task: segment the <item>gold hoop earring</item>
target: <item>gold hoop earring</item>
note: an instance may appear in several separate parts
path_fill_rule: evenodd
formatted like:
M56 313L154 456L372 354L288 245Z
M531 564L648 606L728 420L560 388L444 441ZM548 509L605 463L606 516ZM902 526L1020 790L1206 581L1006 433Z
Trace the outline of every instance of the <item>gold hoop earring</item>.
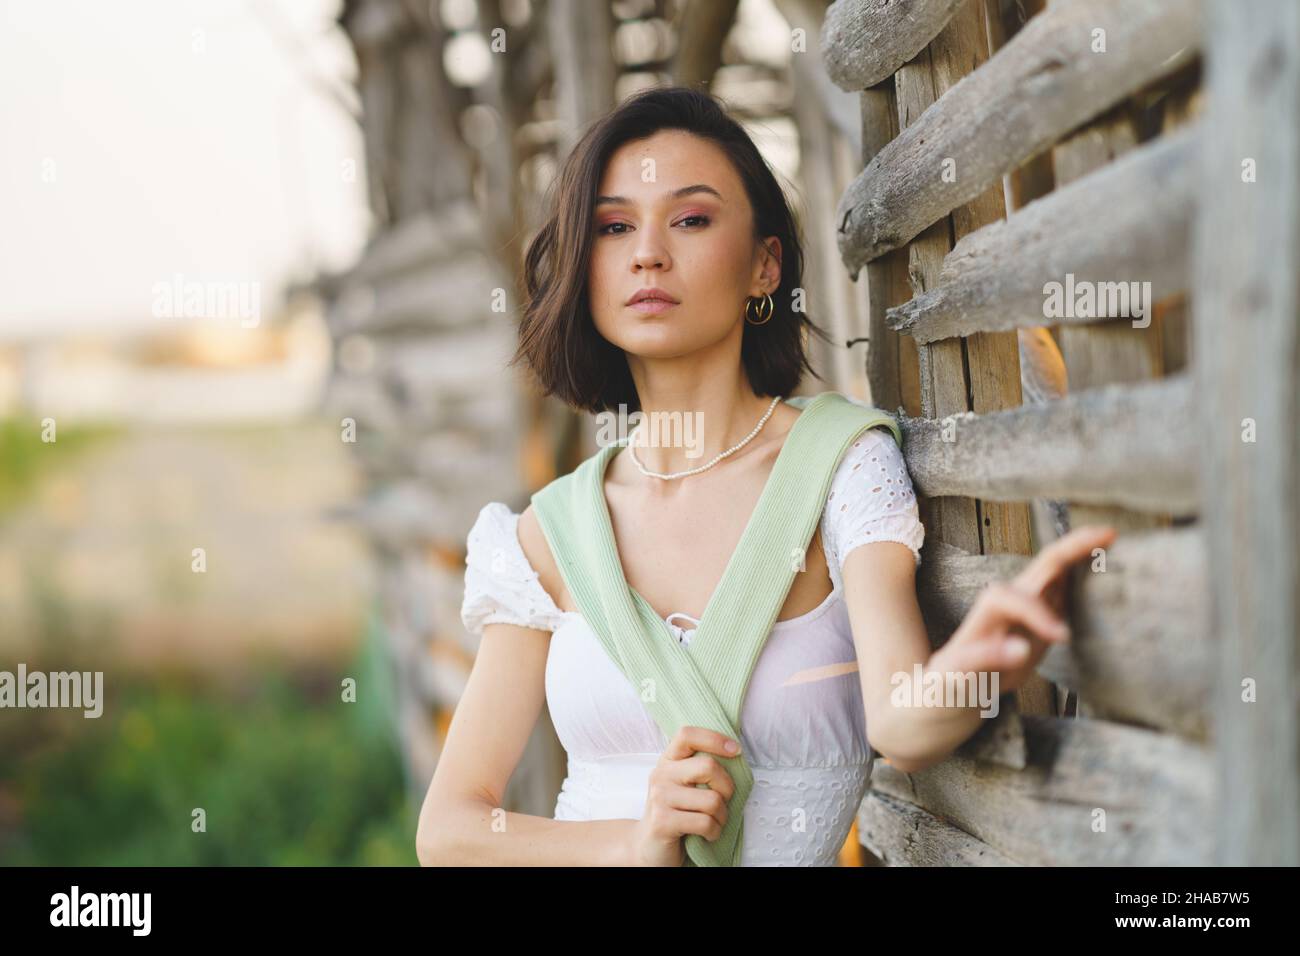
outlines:
M774 304L770 294L765 293L763 302L753 313L761 317L761 321L752 321L749 316L755 300L753 296L748 296L743 312L746 323L754 325L763 325L769 321L774 311Z

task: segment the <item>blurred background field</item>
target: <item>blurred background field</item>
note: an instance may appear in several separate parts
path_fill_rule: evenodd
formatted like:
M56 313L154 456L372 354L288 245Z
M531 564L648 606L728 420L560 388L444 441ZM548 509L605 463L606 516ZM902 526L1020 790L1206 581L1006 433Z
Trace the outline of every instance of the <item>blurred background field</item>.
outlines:
M0 255L7 264L0 294L0 670L103 672L103 715L89 720L79 708L0 710L0 865L414 865L415 804L402 756L369 544L347 516L364 483L334 414L321 402L333 363L330 335L318 299L293 287L356 260L370 228L363 176L341 174L340 159L361 152L357 122L320 90L347 85L355 64L331 0L294 4L155 0L127 8L64 0L51 4L0 4L0 105L13 133L0 151ZM165 298L172 290L198 290L197 300Z
M103 716L89 720L78 710L7 710L0 725L0 862L17 865L359 864L411 865L414 821L392 719L385 658L367 606L368 573L362 544L327 513L347 490L348 465L335 435L318 425L189 428L69 426L54 443L41 443L38 422L9 418L0 429L5 478L0 499L0 612L4 669L104 671ZM206 573L191 572L190 549L199 545L210 555ZM342 681L349 676L358 684L355 704L342 700ZM191 831L193 809L206 813L206 832Z

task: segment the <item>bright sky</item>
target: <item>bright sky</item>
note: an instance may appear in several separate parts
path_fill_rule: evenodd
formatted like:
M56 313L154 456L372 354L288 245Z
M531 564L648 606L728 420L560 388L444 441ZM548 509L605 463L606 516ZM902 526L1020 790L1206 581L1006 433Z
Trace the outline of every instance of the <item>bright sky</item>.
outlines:
M0 340L78 329L114 330L175 322L151 316L154 284L175 282L260 283L262 316L273 313L285 282L355 262L368 229L363 146L359 130L324 88L350 88L355 66L345 37L332 25L339 0L0 0L0 336Z

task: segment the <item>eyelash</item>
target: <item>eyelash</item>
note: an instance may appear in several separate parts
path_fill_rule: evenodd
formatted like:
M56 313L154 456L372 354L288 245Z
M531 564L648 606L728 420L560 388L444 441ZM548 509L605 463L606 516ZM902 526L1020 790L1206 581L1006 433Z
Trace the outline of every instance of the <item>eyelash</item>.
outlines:
M682 219L679 224L691 220L700 220L699 225L691 228L701 228L710 224L711 220L709 216L701 214L693 214ZM603 235L622 235L627 233L614 233L607 231L613 226L624 226L628 224L620 222L614 222L605 224L597 229L598 234Z

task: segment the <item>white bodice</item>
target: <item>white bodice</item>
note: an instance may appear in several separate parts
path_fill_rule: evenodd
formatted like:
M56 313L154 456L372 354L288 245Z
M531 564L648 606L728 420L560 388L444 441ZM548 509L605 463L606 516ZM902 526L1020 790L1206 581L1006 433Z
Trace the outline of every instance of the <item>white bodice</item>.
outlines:
M896 541L910 548L918 565L924 532L902 453L889 432L875 427L856 440L844 455L833 477L820 527L833 590L818 607L795 618L776 622L755 665L741 711L741 742L755 781L745 809L742 865L833 865L865 792L871 760L854 642L843 594L842 567L853 549L871 541ZM626 678L606 653L580 613L560 610L545 591L519 544L516 528L519 516L501 502L485 504L468 536L462 623L477 636L488 623L504 622L551 632L545 679L549 714L568 756L568 772L556 805L555 820L641 818L649 776L668 741ZM665 622L687 648L695 629L675 622L699 620L675 611Z

